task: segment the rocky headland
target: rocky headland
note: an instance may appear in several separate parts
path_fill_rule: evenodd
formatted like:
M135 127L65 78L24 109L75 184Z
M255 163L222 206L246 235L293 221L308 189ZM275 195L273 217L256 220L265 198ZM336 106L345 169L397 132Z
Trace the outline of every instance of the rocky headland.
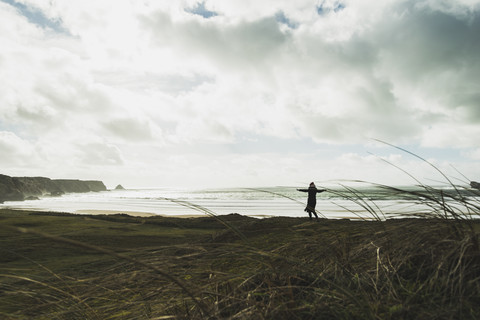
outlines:
M66 193L93 192L106 191L106 187L102 181L88 180L56 179L52 179L44 177L11 177L6 175L0 174L0 203L7 201L21 201L43 196L57 196Z

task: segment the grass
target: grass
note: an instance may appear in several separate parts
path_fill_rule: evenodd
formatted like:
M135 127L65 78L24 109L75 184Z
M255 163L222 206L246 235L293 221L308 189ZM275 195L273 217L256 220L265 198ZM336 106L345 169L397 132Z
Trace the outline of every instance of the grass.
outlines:
M410 318L473 319L480 317L480 258L478 246L479 220L468 219L444 219L444 212L426 219L393 219L370 221L331 220L323 219L313 223L306 218L281 218L255 219L236 215L222 216L222 221L215 217L189 219L156 217L140 218L123 215L107 216L91 216L0 210L0 318L11 319L402 319ZM224 225L235 225L234 231Z

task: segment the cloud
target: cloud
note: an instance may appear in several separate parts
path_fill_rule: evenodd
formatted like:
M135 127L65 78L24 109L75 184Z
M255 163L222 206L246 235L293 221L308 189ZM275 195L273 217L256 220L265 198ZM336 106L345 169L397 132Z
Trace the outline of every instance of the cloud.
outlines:
M5 131L1 131L0 134L0 147L4 154L10 154L11 152L20 154L25 153L26 150L30 149L30 145L25 141L21 139L17 136L14 133Z
M231 23L226 21L205 21L197 19L187 19L180 21L174 21L167 13L160 11L142 17L141 21L150 34L153 42L160 48L166 47L178 53L183 62L192 60L206 64L215 71L238 70L244 68L257 68L269 58L273 58L277 52L285 42L287 36L281 32L274 17L267 17L256 21Z
M204 165L221 156L227 162L234 162L236 148L242 144L242 161L253 167L257 160L259 168L241 171L248 176L273 175L272 162L260 160L260 148L268 149L269 141L283 141L284 151L277 147L272 158L285 159L292 141L298 141L297 153L311 154L324 145L338 146L367 145L372 137L403 145L418 145L440 148L461 148L469 155L478 145L480 113L478 81L479 63L480 2L472 0L381 1L253 1L185 0L172 2L88 1L69 3L44 0L0 1L0 37L3 44L0 55L0 130L13 133L3 147L12 160L18 152L5 146L18 144L20 150L33 150L38 156L40 169L47 160L72 158L74 163L113 167L111 177L120 166L132 170L139 167L161 164L173 171L175 161L166 160L167 155L182 157L188 154ZM277 170L301 175L297 169L285 165ZM258 141L257 145L242 143L248 139ZM233 170L226 164L222 172L227 174ZM285 163L295 163L295 158L289 156ZM325 154L321 163L331 165ZM335 166L337 175L342 175L340 167ZM310 156L297 156L305 160Z
M345 142L356 138L363 139L370 136L402 142L410 140L422 141L423 124L415 121L419 112L428 114L423 105L419 106L409 104L412 100L411 79L425 79L430 72L454 70L456 65L446 59L448 52L432 59L432 40L440 44L441 29L436 31L441 19L435 15L445 18L451 38L461 34L469 27L474 35L476 26L465 20L458 21L458 29L448 27L448 21L458 19L428 7L394 5L381 7L386 11L391 11L389 16L400 17L392 22L378 16L360 26L358 34L350 33L350 38L332 42L332 37L321 33L328 25L322 24L322 30L301 28L297 33L284 34L274 19L263 17L255 21L245 20L232 25L220 20L206 23L196 20L173 21L164 13L157 13L149 18L148 25L162 44L178 46L178 50L188 52L208 63L211 68L231 72L254 83L258 77L256 70L261 70L263 82L272 81L273 85L259 88L247 85L243 87L254 96L258 94L271 97L277 105L277 114L284 114L297 118L289 124L299 129L306 136L312 135L318 142ZM217 71L214 90L218 91L223 85L231 87L235 82L230 77ZM259 123L275 132L279 116L268 119L257 117ZM430 97L436 96L428 82L424 80L419 84L424 92L430 91ZM472 38L467 38L459 43L447 44L451 48L465 47ZM415 48L402 48L402 39L412 39L407 45ZM306 109L301 105L291 106L292 101L308 105ZM242 104L245 100L236 100L238 107L245 108ZM436 33L438 40L431 37L428 30ZM265 39L275 39L278 34L278 42L266 42ZM269 80L264 74L272 74L272 69L276 72ZM475 102L474 97L467 96L464 100ZM348 3L341 11L351 10ZM205 92L206 98L212 94L219 96L212 92ZM450 99L450 95L444 98L443 105ZM269 25L272 31L268 31L262 25ZM245 48L241 51L231 50L236 47ZM279 97L278 92L290 92ZM283 132L295 131L284 127ZM230 11L218 9L225 14ZM292 48L289 43L299 45ZM434 15L429 22L428 15ZM264 47L256 47L260 42ZM256 33L264 38L257 38ZM410 69L413 74L406 74ZM425 102L427 97L420 97ZM430 76L438 78L435 73Z
M0 158L0 163L3 168L14 167L22 167L30 165L35 163L38 159L35 153L35 146L30 142L17 136L15 133L7 131L0 131L0 154L2 155Z
M123 139L134 141L147 141L153 138L152 130L150 124L147 120L136 119L126 118L119 118L111 120L104 123L104 127L111 133Z
M465 156L470 159L477 160L475 161L480 161L480 148L477 148L473 150L468 152Z
M124 161L120 150L114 145L103 143L83 143L76 146L78 147L77 151L79 156L79 164L86 165L102 166L109 165L116 165L114 166L122 165Z
M397 8L403 10L403 14L388 24L378 34L381 45L380 58L378 68L383 76L389 78L392 85L392 90L397 98L399 107L405 110L407 105L411 112L418 112L431 119L428 123L422 122L417 123L424 128L435 126L443 127L449 125L468 133L461 138L468 141L465 145L473 146L477 143L470 137L477 131L469 124L479 118L474 117L479 106L475 99L478 89L476 75L479 71L478 58L475 53L479 48L479 43L475 39L480 29L480 10L476 10L463 15L452 14L460 11L460 5L451 10L439 11L437 7L409 5ZM450 139L444 139L445 144L439 143L439 148L456 144ZM462 119L458 117L460 112L466 115ZM422 140L427 137L420 133L419 138ZM455 125L450 121L454 118L458 121ZM422 130L428 136L428 131Z

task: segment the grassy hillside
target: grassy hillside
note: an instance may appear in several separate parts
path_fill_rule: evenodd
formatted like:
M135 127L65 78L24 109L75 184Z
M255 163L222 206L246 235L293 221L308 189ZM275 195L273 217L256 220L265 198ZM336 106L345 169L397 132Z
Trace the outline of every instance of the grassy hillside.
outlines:
M236 215L222 216L220 221L212 217L186 219L157 217L140 218L123 215L107 216L91 216L0 210L0 318L15 319L376 319L434 318L439 319L475 319L480 317L480 256L478 237L480 223L474 220L408 219L377 221L323 220L311 222L305 218L281 218L255 219Z

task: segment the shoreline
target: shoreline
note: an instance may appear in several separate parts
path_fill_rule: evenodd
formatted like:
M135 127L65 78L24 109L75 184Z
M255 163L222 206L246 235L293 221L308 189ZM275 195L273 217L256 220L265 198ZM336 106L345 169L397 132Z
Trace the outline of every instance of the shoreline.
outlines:
M133 217L137 217L148 218L152 217L175 218L182 218L186 219L195 218L212 217L211 215L203 214L174 214L170 215L166 214L158 214L149 212L135 211L114 210L96 209L85 209L77 210L74 212L57 211L40 209L9 208L8 208L0 208L0 212L3 211L26 212L32 212L50 214L63 214L75 216L102 215L125 215ZM267 218L277 217L279 216L265 214L247 215L235 213L232 212L231 214L237 214L241 216L254 218L258 218L262 219ZM216 215L219 216L225 216L223 215Z
M309 217L304 211L306 198L298 192L287 187L278 187L269 189L272 193L255 190L215 190L185 191L156 189L148 190L128 190L81 194L66 194L61 197L53 198L45 198L20 202L8 202L1 204L0 208L20 210L30 210L46 212L64 212L72 214L110 215L115 214L123 214L139 217L159 216L164 217L205 217L211 215L222 216L235 213L245 216L258 218L281 217ZM421 201L420 195L413 194L410 200L391 194L386 199L381 196L386 194L366 189L357 195L359 201L355 201L355 195L351 194L352 199L345 197L341 193L323 194L317 198L317 211L320 218L336 220L340 219L359 220L384 220L392 218L425 216L436 215L428 204ZM441 202L437 205L441 207Z
M308 218L308 215L302 216L287 216L267 214L263 214L247 215L233 212L229 214L212 215L204 214L158 214L150 212L117 210L95 209L83 209L72 212L50 210L38 209L12 208L0 208L0 213L3 211L11 211L21 213L30 213L34 212L40 214L66 215L75 216L100 216L105 215L109 216L116 215L125 215L137 218L150 218L155 217L188 219L195 218L216 217L220 217L232 215L238 215L242 217L259 219L278 218ZM375 219L369 218L342 216L334 217L325 218L319 217L318 220L323 221L347 220L352 221L375 221ZM407 218L406 216L401 218ZM312 221L316 221L314 218Z
M75 212L69 214L75 215L73 214L80 215L107 215L124 214L135 217L145 217L158 216L158 214L151 213L147 212L135 211L126 211L112 210L90 209L84 209L80 210L76 210ZM41 212L46 212L42 210Z
M78 210L70 214L87 215L107 215L124 214L135 217L153 217L157 216L162 217L183 218L194 218L209 217L212 215L202 214L179 214L173 215L161 214L157 214L149 212L131 211L107 210L86 209L84 210ZM241 215L246 217L263 218L274 217L274 215L266 215L268 214L262 215L258 214L256 215ZM217 216L223 216L222 214Z

